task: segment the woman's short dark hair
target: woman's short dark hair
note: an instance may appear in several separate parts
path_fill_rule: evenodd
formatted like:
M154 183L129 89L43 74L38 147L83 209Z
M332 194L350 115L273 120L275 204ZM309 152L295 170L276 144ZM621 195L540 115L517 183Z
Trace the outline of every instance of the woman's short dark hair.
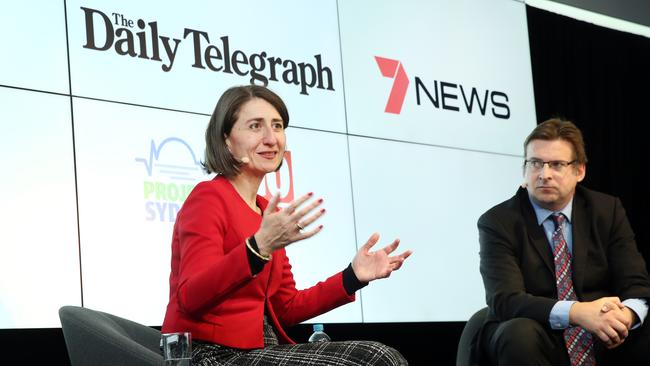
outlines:
M587 156L585 150L584 140L581 132L575 124L570 121L557 118L552 118L541 123L529 134L524 143L524 154L526 157L526 150L529 143L533 140L545 140L549 141L554 140L563 140L568 142L572 145L575 156L573 158L580 164L587 164Z
M243 104L255 98L259 98L265 100L276 109L283 121L284 128L288 128L289 116L286 106L280 97L269 89L265 87L256 85L233 86L224 92L217 103L208 125L205 136L206 142L204 161L202 165L204 169L207 173L215 173L229 177L234 176L238 174L241 163L233 157L227 147L225 140L230 133L235 122L237 121L239 112Z

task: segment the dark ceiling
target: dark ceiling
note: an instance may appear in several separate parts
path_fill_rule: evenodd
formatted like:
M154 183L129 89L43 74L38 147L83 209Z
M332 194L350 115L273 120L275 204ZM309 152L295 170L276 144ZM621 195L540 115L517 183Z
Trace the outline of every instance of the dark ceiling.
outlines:
M594 12L650 27L650 0L552 0L552 1L572 6L578 8Z

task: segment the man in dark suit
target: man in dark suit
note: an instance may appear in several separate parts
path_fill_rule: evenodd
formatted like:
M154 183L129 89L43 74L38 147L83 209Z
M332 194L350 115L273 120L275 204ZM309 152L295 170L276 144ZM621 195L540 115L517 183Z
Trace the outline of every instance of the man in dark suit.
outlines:
M576 365L611 364L650 365L650 327L646 318L650 293L650 280L642 257L637 249L633 233L619 199L578 186L585 176L587 159L581 132L573 123L553 118L538 125L525 140L524 183L513 197L487 211L478 221L480 248L480 268L485 288L488 307L488 317L480 335L479 346L482 358L495 365Z

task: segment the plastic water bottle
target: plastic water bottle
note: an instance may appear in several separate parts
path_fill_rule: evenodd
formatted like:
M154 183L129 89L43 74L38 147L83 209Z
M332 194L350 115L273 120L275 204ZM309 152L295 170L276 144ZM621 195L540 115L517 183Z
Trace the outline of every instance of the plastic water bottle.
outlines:
M323 324L314 324L313 327L313 334L309 337L308 341L311 342L324 342L331 341L330 337L322 330L324 329Z

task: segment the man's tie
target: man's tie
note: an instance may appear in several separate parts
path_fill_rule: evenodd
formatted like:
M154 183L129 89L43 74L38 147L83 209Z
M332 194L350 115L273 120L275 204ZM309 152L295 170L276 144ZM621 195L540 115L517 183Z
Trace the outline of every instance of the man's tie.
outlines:
M572 280L571 257L569 253L567 244L564 236L562 227L566 217L560 213L554 213L551 217L555 225L555 229L552 236L553 252L555 267L556 284L558 296L558 300L568 300L576 301L577 297L574 291ZM593 335L581 327L576 326L567 328L564 332L564 338L572 366L588 366L595 365L595 359L593 349Z

